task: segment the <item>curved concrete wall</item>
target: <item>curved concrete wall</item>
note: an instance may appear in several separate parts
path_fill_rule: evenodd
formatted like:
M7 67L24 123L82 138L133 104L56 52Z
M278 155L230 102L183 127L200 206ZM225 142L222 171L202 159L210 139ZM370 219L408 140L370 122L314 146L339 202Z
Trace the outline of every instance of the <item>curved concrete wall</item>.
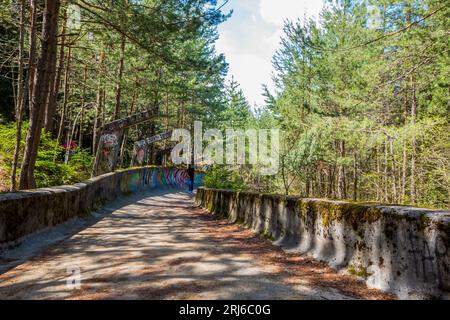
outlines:
M396 294L401 298L409 299L448 298L450 291L450 212L441 212L417 208L371 204L360 204L319 199L311 199L244 192L237 192L200 188L197 193L196 203L210 212L226 218L235 223L241 223L257 232L265 235L286 250L309 255L328 264L338 270L345 270L365 279L368 286Z
M75 217L87 215L92 211L98 209L108 202L115 199L121 195L150 189L185 188L188 180L188 176L185 170L153 167L142 167L144 168L131 169L103 175L75 185L39 189L14 193L0 194L0 246L11 245L22 237L32 233L64 222ZM196 178L196 184L200 185L202 181L202 175L198 174Z

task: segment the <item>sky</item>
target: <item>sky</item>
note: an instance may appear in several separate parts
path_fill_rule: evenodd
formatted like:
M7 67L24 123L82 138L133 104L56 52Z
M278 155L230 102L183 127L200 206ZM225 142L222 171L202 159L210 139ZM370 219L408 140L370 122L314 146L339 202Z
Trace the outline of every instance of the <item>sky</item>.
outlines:
M226 11L233 10L232 17L219 26L219 39L215 47L219 53L224 53L229 64L229 80L233 77L241 86L248 101L252 107L264 105L264 98L262 94L262 85L266 84L273 93L274 87L271 77L273 71L271 62L272 57L279 45L280 38L283 33L283 23L284 19L295 20L307 17L317 18L323 6L323 0L230 0L222 10Z

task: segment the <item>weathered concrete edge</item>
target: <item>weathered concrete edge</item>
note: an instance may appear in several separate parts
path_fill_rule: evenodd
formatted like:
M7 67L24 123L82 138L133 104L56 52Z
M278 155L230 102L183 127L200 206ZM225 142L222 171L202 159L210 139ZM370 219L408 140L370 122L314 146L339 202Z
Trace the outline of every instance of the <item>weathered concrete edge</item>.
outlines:
M26 236L55 226L77 217L84 217L99 209L109 202L121 196L142 190L148 190L156 187L152 174L161 167L146 167L129 169L106 174L77 184L10 193L0 194L0 247L13 246L20 242ZM167 168L163 170L174 171L179 169ZM171 182L168 182L169 187Z
M337 270L349 272L365 279L368 286L393 293L403 299L450 298L450 212L399 206L390 206L375 204L364 204L318 199L308 199L297 197L201 188L197 191L196 204L234 223L240 223L258 233L263 234L285 250L306 254L327 263Z

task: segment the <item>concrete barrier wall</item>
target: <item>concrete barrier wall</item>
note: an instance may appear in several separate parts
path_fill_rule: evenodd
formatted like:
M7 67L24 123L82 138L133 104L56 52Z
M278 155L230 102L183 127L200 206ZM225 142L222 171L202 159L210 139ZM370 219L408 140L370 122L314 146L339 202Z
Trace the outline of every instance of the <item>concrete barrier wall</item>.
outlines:
M106 203L115 199L121 195L151 189L186 188L188 176L185 170L153 167L145 167L106 174L75 185L39 189L14 193L0 194L0 246L13 245L22 237L37 231L60 224L72 218L83 216L102 207ZM199 174L196 178L196 185L201 184L203 175Z
M410 207L352 203L319 199L308 199L293 197L200 188L197 193L196 203L210 212L228 219L234 223L240 223L264 235L285 250L309 255L328 264L335 269L348 272L364 279L369 287L376 288L393 293L404 299L449 298L450 288L450 212L441 212Z

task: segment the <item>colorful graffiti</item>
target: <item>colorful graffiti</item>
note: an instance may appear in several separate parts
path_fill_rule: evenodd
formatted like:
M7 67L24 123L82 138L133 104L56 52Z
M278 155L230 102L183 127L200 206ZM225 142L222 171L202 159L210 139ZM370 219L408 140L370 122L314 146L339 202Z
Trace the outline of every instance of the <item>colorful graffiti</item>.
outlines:
M132 173L132 176L128 180L129 184L127 188L131 191L136 191L140 189L158 189L162 190L169 189L187 189L188 187L189 177L185 169L163 168L156 167L154 168L148 168L140 172ZM198 187L203 185L203 181L204 173L195 173L194 186Z
M95 161L94 171L95 175L99 175L107 173L114 171L115 166L119 150L119 142L121 138L121 134L118 130L114 132L106 133L101 136L99 142L99 149L97 150L96 163Z
M106 124L102 127L99 141L99 145L96 151L96 156L93 168L92 176L96 176L111 172L116 168L117 161L120 149L120 145L123 135L125 129L137 124L146 122L152 120L155 116L155 112L152 110L131 115L124 119L116 120Z

